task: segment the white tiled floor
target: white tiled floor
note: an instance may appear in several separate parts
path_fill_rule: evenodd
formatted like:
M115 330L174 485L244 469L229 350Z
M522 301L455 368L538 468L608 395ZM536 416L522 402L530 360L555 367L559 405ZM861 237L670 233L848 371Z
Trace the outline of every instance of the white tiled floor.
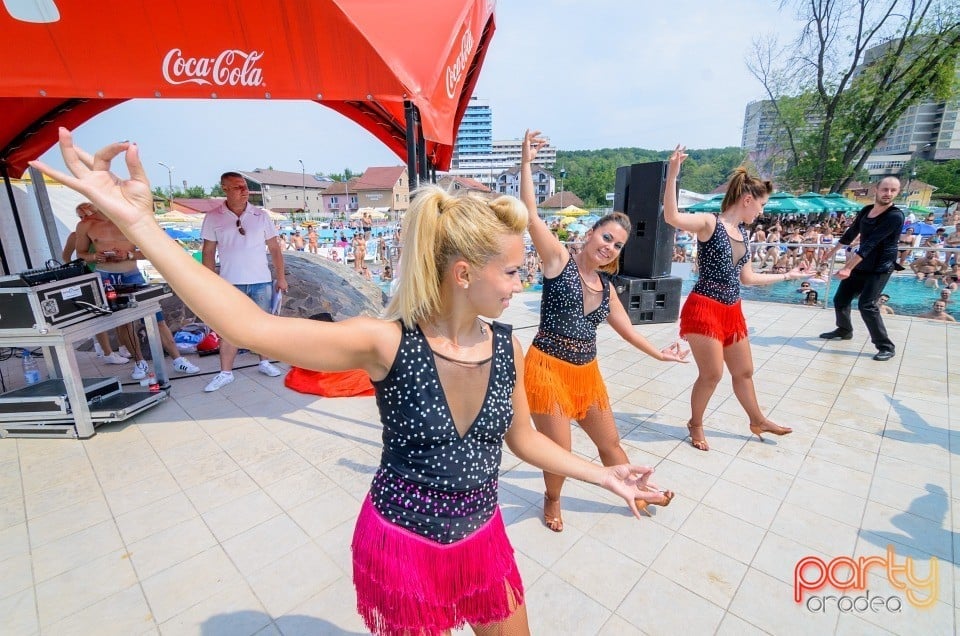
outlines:
M960 590L960 460L952 389L960 377L952 368L952 348L960 339L960 327L896 317L887 321L900 355L878 364L861 324L853 341L822 342L816 335L832 327L832 312L800 307L746 302L760 402L775 421L795 427L794 435L759 442L747 434L746 419L725 378L711 402L706 421L711 452L699 452L684 441L695 366L658 363L631 349L606 326L599 331L600 359L626 450L634 462L657 465L657 481L679 493L672 505L636 522L612 496L591 486L568 482L564 498L565 532L554 535L541 522L542 483L538 472L505 452L500 501L525 582L532 631L536 634L955 634ZM354 520L379 457L379 430L373 398L320 399L286 390L280 378L266 378L251 368L239 372L238 381L211 395L201 390L217 367L215 358L200 358L203 376L174 377L171 399L125 423L103 426L91 440L0 440L0 632L6 634L196 634L220 636L366 633L354 609L349 547ZM926 576L937 557L937 603L928 611L905 602L900 612L814 612L793 601L794 565L803 557L883 556L892 544L900 564L909 556L919 576ZM539 298L525 293L504 316L526 346L534 334ZM867 575L871 596L904 596L879 567ZM651 341L664 346L677 334L675 324L639 327ZM92 353L77 355L85 375L124 373L121 367L98 368ZM573 449L596 462L596 450L575 427ZM844 593L829 587L815 594L838 596ZM18 375L8 362L5 377Z

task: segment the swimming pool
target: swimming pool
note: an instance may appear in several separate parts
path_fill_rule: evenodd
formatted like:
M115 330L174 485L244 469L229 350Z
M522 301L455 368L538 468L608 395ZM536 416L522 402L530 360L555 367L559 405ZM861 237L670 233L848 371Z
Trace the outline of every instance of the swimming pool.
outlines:
M940 290L926 287L911 274L895 274L888 282L883 292L890 296L888 304L898 314L912 316L929 311L934 301L939 298ZM741 287L741 295L746 300L795 304L803 304L804 294L796 291L799 287L801 280L776 283L768 286ZM819 292L820 303L827 301L827 305L832 308L832 299L839 281L831 280L828 294L826 283L812 283L810 288ZM947 312L960 321L960 300L948 303ZM685 296L693 287L697 276L693 275L683 281L682 290Z

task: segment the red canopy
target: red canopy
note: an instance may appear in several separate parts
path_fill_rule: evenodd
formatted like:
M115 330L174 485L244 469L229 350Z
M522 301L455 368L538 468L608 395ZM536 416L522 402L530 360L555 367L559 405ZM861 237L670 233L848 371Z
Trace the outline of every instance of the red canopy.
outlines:
M55 144L59 125L71 128L130 98L275 99L308 99L338 111L362 125L402 157L407 157L405 100L419 108L427 159L440 170L448 168L456 133L494 30L493 0L419 0L415 3L392 0L314 0L299 2L267 2L263 0L153 0L146 2L111 2L83 0L39 0L0 8L0 114L0 161L13 177L24 173L27 163Z

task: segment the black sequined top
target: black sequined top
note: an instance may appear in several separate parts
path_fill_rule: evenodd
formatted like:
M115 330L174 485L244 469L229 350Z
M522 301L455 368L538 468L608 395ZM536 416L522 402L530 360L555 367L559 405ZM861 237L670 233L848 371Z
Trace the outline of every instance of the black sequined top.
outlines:
M569 258L567 263L559 275L553 278L544 278L541 302L539 329L532 344L546 354L572 364L581 365L591 362L596 356L596 328L610 315L610 287L607 275L601 273L602 299L599 306L588 314L584 315L584 300L579 271L573 258Z
M513 419L512 396L516 380L511 326L493 322L493 352L486 393L477 417L461 439L458 432L440 381L434 355L422 331L403 329L402 340L392 367L385 379L373 383L383 428L381 464L370 489L371 502L386 519L395 525L442 544L453 543L469 535L490 519L496 510L498 477L503 439Z
M743 255L734 263L733 248L730 237L718 219L714 232L707 241L698 241L698 279L692 291L727 305L734 305L740 298L740 274L743 268L749 261L748 236L746 226L742 223L738 226L743 242Z

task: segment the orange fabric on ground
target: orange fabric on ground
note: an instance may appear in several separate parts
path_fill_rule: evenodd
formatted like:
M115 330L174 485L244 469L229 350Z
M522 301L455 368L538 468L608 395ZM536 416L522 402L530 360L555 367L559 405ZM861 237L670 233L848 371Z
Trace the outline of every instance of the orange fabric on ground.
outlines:
M361 370L351 370L340 372L327 372L306 370L298 367L291 367L285 378L284 382L287 387L302 393L312 394L329 397L368 396L374 395L374 388L367 373Z

